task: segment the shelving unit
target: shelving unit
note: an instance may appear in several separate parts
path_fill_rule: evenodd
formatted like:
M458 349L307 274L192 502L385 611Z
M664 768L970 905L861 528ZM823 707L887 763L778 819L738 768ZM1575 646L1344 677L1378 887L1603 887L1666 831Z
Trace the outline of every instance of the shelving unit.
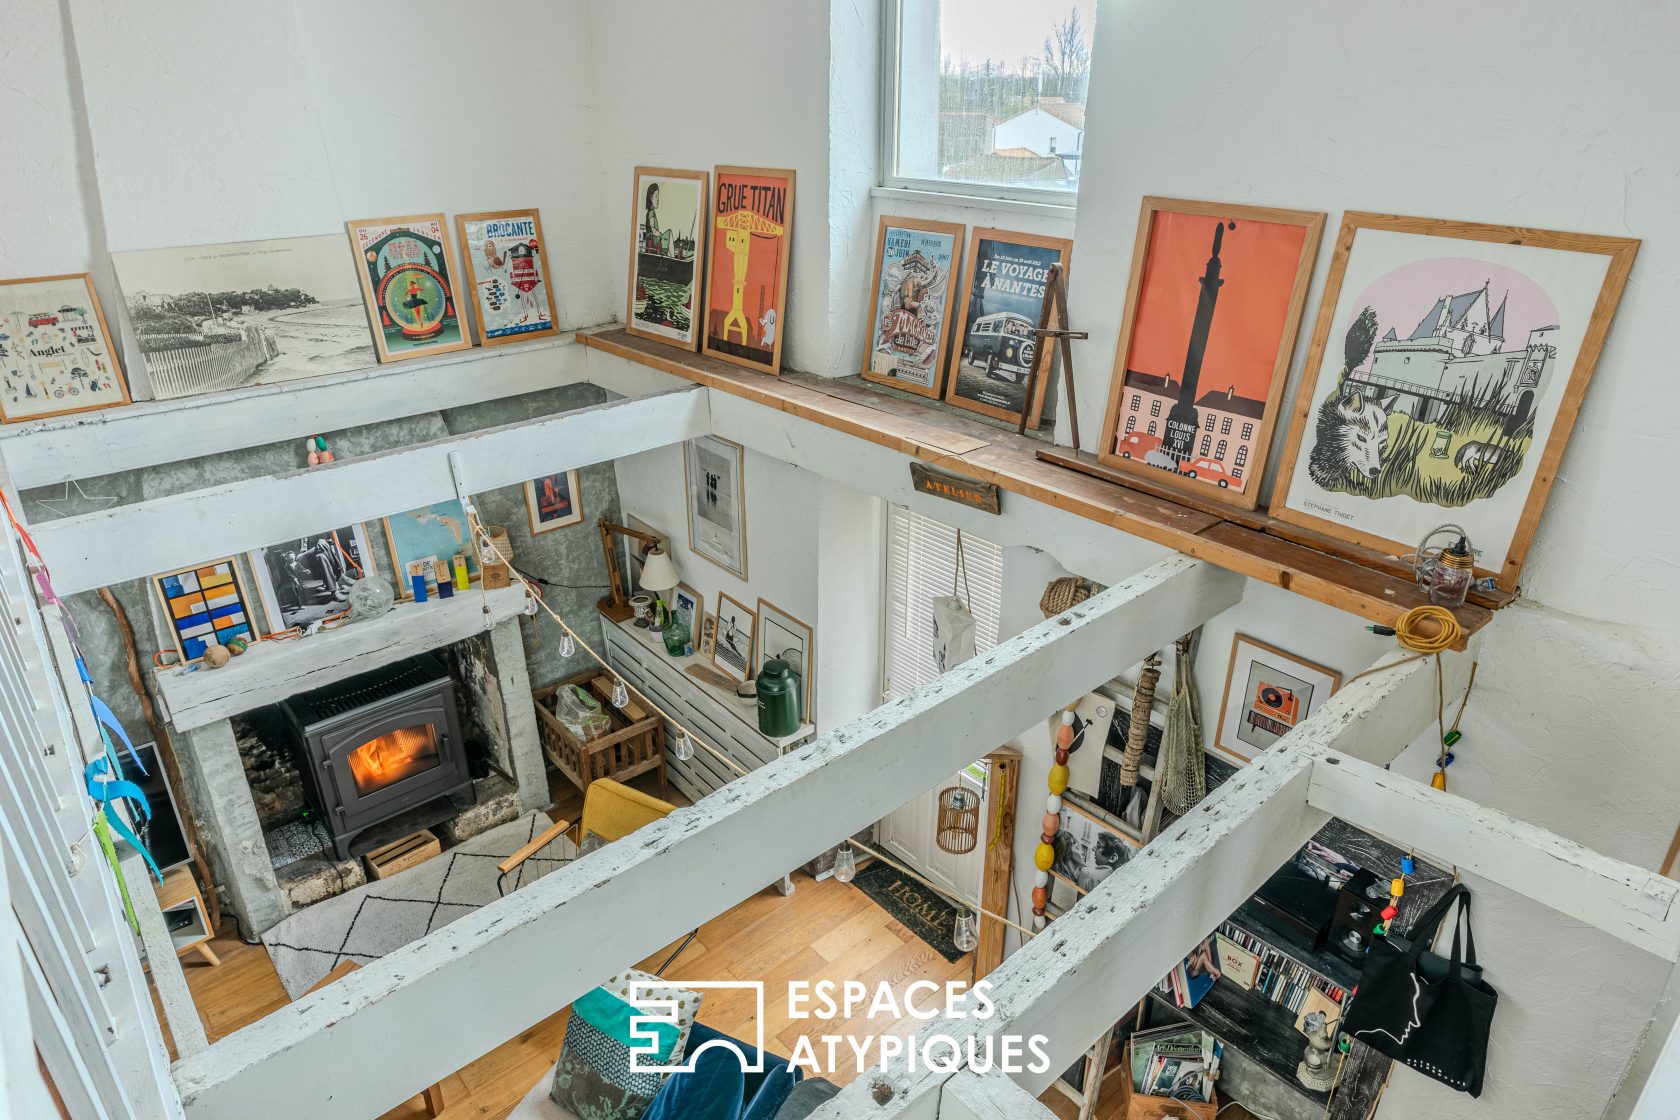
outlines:
M190 870L183 866L164 873L163 882L154 887L164 922L177 956L196 951L207 964L218 967L221 962L209 945L214 933L210 925L207 909Z

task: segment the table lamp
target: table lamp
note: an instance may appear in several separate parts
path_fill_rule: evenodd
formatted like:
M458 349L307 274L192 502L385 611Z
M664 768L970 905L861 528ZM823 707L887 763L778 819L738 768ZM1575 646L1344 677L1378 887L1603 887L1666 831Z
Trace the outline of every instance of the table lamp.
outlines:
M668 622L669 614L662 595L677 586L680 578L668 556L661 547L655 547L646 555L639 581L640 586L658 596L654 609L654 616L651 628L656 632L664 630Z

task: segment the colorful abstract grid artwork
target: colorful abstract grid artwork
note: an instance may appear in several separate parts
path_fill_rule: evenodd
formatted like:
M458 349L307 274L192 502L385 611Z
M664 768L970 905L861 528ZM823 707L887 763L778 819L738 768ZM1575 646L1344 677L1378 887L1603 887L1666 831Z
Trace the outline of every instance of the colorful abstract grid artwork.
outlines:
M227 559L158 577L154 583L172 625L177 647L185 661L198 661L211 645L225 644L236 637L253 638L245 595L235 572L233 560Z

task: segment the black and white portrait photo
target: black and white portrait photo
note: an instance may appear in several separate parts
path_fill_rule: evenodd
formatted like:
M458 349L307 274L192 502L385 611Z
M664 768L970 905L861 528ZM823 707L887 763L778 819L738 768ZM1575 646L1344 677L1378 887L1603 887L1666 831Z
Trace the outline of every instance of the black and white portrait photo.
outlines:
M1134 848L1121 833L1097 819L1093 810L1085 810L1064 794L1060 828L1054 837L1055 860L1051 868L1052 874L1069 882L1082 894L1091 891L1131 858Z
M349 586L362 576L370 554L361 525L313 534L255 550L249 555L271 629L276 631L305 626L347 609Z

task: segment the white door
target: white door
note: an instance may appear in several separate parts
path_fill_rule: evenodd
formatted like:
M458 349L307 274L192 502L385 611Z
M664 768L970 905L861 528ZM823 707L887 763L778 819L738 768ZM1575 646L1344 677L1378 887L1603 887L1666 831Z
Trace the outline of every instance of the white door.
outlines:
M928 877L933 883L968 901L978 901L983 870L987 808L982 806L980 817L980 834L972 851L961 855L952 854L939 847L936 837L938 793L958 779L975 788L966 778L949 779L920 795L879 822L879 840L886 851Z

